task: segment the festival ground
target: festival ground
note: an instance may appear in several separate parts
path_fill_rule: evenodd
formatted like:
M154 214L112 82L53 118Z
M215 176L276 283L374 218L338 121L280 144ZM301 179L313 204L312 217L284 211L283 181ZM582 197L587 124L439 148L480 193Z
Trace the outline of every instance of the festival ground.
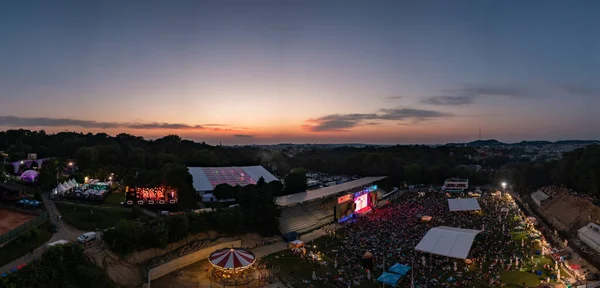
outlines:
M554 262L550 255L542 255L542 243L534 226L527 222L510 197L496 198L485 196L479 200L482 210L478 212L450 212L447 206L447 198L443 195L435 193L420 197L416 195L405 195L397 202L380 209L357 221L346 225L335 233L305 244L307 254L301 255L288 250L265 257L263 261L275 267L282 275L315 287L383 287L375 279L396 262L414 267L411 271L398 282L397 287L410 287L413 272L415 287L437 287L452 286L475 287L535 287L547 281L560 287L563 281L556 281L557 275ZM446 226L485 230L475 238L468 261L427 254L415 251L415 246L430 228L438 226ZM362 255L368 251L374 255L374 270L370 278L361 263ZM433 216L432 222L420 222L418 215L428 215ZM564 269L559 267L561 279L570 278ZM502 208L508 208L508 212L501 212Z

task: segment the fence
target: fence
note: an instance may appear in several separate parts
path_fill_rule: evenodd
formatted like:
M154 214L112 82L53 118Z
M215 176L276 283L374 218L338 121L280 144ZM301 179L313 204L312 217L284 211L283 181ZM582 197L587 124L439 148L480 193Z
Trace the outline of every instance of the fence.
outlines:
M0 236L0 246L2 246L8 242L14 239L23 233L44 223L49 219L47 212L43 212L36 217L21 225L1 235Z

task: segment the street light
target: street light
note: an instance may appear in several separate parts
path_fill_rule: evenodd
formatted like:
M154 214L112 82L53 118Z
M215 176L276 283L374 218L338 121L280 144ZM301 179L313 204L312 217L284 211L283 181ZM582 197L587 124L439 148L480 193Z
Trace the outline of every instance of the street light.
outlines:
M89 179L90 178L86 176L84 179L86 183L87 183Z
M108 179L110 180L108 181L112 181L112 177L110 175Z
M503 194L505 194L505 189L507 185L507 183L506 182L502 182L501 185L503 189Z
M69 166L73 166L73 162L69 162L68 164Z

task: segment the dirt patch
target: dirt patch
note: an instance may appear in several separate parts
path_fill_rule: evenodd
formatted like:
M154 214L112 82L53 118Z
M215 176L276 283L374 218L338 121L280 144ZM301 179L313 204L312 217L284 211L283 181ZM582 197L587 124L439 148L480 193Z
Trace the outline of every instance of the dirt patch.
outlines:
M100 246L92 247L86 250L86 253L95 264L101 267L112 281L123 287L139 287L143 282L142 273L139 266L128 262L124 260L117 255L107 249L105 249Z
M30 214L22 213L17 211L13 211L5 209L0 209L0 235L5 233L21 225L36 217Z
M591 220L600 218L600 207L596 206L589 201L580 197L570 195L564 191L559 191L551 197L553 198L543 202L539 210L544 216L554 227L560 231L568 232L572 233L589 223Z
M196 249L238 239L242 240L242 247L252 247L268 241L279 240L281 236L267 237L263 238L257 234L246 234L230 238L214 232L208 232L191 236L181 241L169 244L166 249L161 249L155 248L134 252L124 257L121 257L107 249L102 248L102 246L92 247L86 250L86 254L99 266L103 268L112 281L124 287L140 287L144 282L144 274L146 270L146 266L152 262L163 262L174 257L179 257L193 251L187 248L192 248ZM167 254L178 254L175 256Z

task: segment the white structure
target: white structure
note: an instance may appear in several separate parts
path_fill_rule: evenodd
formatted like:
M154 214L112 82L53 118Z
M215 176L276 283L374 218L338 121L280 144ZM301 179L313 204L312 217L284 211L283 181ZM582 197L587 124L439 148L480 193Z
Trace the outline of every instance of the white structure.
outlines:
M481 210L480 206L476 198L455 198L451 199L448 199L448 203L450 211L472 211Z
M352 190L378 181L386 178L386 175L381 177L366 177L336 185L304 192L292 194L290 195L277 197L275 201L277 205L282 206L288 206L325 197L332 196L341 193L345 191Z
M451 178L446 180L443 187L442 188L443 191L450 190L458 190L463 192L467 190L468 188L468 179L456 178Z
M217 201L216 197L213 194L207 193L203 195L202 196L202 201L205 202L217 202Z
M475 237L482 230L475 230L465 229L443 226L439 226L429 230L415 248L415 250L429 253L443 256L461 259L466 259L470 250Z
M578 230L578 237L581 241L585 243L591 248L600 253L600 225L594 223L590 223L583 227Z
M540 190L537 191L531 194L531 197L532 199L538 207L541 206L542 202L551 197Z
M270 173L262 166L246 166L242 167L188 167L189 172L193 177L193 185L196 191L202 194L212 192L215 187L220 184L227 184L233 186L244 186L257 183L261 177L268 183L279 180L275 176Z

